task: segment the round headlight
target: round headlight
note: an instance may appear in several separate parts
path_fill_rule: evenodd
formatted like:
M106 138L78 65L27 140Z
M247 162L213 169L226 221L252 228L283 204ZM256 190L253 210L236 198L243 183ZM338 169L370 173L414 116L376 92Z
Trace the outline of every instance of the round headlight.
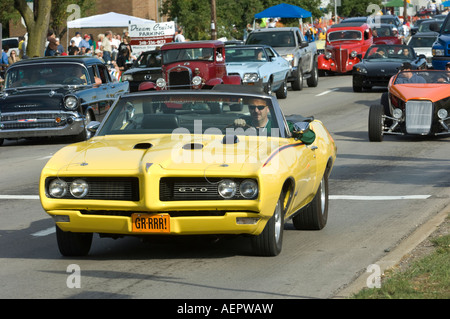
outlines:
M251 198L255 197L258 192L258 186L255 180L250 179L246 179L240 183L239 190L241 194L244 198Z
M156 81L156 85L160 88L164 88L166 85L166 80L165 82L164 78L158 78Z
M350 55L353 59L354 58L357 56L357 51L352 51Z
M67 183L64 181L59 179L55 179L49 184L48 191L50 196L53 197L57 198L61 198L65 196L67 192Z
M133 81L133 75L131 74L123 74L122 77L122 81Z
M237 189L237 185L236 184L233 180L227 179L220 181L218 185L218 192L223 198L228 199L232 198L236 193Z
M64 103L65 107L69 110L75 110L78 106L78 99L74 96L67 96L64 101Z
M77 198L81 198L86 196L89 190L89 187L86 181L81 179L77 179L72 182L70 186L70 192L73 196Z
M202 78L199 76L195 76L192 80L192 84L195 86L197 86L201 85L202 81Z
M400 119L401 118L403 114L401 113L403 113L401 109L397 108L396 107L393 111L393 117L397 119Z
M325 58L328 59L330 59L332 57L332 53L329 51L328 50L325 54Z
M447 118L448 114L448 111L445 109L439 109L437 113L437 114L440 119L444 119Z

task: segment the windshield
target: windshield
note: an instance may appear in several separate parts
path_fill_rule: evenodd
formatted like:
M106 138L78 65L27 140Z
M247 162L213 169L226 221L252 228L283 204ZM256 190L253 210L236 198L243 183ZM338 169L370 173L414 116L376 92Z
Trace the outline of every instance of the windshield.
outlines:
M44 64L33 64L21 65L16 67L12 67L7 71L5 88L13 88L29 86L38 86L53 85L57 84L62 85L84 85L88 84L88 80L87 70L79 64L52 64L46 63Z
M163 63L168 64L179 61L193 61L198 60L209 61L213 61L214 53L213 48L187 48L183 49L173 49L162 51Z
M272 32L256 32L250 34L246 44L265 44L274 47L295 47L295 41L293 32L289 31L276 31Z
M373 28L373 36L376 37L389 37L398 35L396 34L392 28L383 26L384 27L377 27Z
M435 20L437 21L432 21L423 23L419 26L418 31L419 32L431 32L430 25L434 23L437 24L440 29L444 21L442 20Z
M333 41L353 40L360 40L362 39L362 35L361 31L355 30L345 30L343 31L338 31L330 32L328 35L328 41L332 42Z
M172 133L189 134L205 134L220 135L227 134L256 135L264 132L268 135L274 134L274 130L278 127L273 115L273 108L270 99L223 95L192 95L187 94L165 95L156 94L143 96L124 96L117 103L98 134L99 136L125 134L168 134ZM254 129L264 115L270 122L260 129ZM236 120L240 123L241 127L236 128Z
M368 49L364 58L367 59L380 59L401 60L411 60L415 58L415 53L412 47L404 45L380 45L376 46L372 46Z
M255 62L268 61L265 52L262 48L242 48L230 47L226 49L226 62Z
M159 51L153 51L149 52L143 52L138 58L135 62L133 66L139 68L157 67L161 67L161 52Z
M407 84L411 83L414 84L418 83L437 84L449 84L450 78L450 71L410 71L406 70L401 72L400 72L396 79L394 84Z
M423 37L417 36L419 37L412 37L409 43L410 46L415 47L430 47L430 49L436 40L437 36L435 37Z

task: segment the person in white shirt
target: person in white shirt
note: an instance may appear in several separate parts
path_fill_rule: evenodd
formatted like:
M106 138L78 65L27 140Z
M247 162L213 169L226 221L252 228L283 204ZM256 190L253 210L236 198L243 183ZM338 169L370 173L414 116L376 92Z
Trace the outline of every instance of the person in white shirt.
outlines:
M181 29L179 29L178 32L177 36L176 34L174 41L175 39L175 42L185 42L185 37L183 35L183 30Z
M82 39L81 34L80 32L76 32L74 37L70 40L72 41L72 39L75 43L75 47L76 46L78 47L80 42L81 42Z

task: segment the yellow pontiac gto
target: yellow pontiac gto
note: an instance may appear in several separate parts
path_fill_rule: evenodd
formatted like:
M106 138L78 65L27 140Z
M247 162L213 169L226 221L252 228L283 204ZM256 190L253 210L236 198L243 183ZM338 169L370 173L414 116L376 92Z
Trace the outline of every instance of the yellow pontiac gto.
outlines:
M285 118L276 98L256 91L244 92L242 86L218 87L211 91L175 91L131 93L121 96L112 107L102 123L91 122L88 129L96 133L91 139L64 147L51 158L42 171L40 181L40 196L42 206L55 221L59 251L66 256L87 255L90 249L94 232L109 237L165 235L234 235L243 234L250 235L255 254L267 256L277 256L282 248L284 221L291 218L296 229L321 229L326 225L328 213L328 178L336 157L336 146L330 134L320 121L301 117Z

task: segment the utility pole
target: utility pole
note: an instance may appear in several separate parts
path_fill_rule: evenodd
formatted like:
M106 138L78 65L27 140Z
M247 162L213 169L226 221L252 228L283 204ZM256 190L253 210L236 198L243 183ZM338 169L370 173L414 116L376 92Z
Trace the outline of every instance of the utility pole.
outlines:
M213 40L217 40L216 23L216 2L215 0L211 0L211 39Z

